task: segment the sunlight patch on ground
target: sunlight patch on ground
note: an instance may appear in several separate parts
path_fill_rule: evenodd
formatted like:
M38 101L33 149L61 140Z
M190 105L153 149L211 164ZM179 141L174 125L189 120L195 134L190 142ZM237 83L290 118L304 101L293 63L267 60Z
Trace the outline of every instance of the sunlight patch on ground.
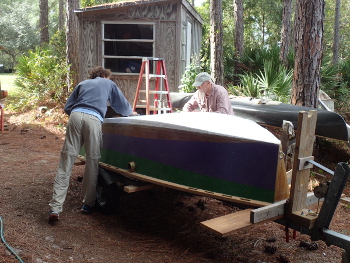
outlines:
M0 81L1 89L3 90L7 90L9 93L10 94L14 93L18 88L14 83L15 79L17 75L12 73L0 73Z

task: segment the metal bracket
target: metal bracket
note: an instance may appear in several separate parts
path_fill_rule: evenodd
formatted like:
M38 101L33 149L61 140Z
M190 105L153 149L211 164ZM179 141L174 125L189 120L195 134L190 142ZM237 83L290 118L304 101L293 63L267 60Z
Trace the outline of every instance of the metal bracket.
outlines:
M334 175L334 171L331 170L316 162L312 160L309 160L308 162L316 166L329 173L332 175Z
M318 166L316 167L320 168L325 171L332 175L334 175L334 171L333 171L322 165L314 161L314 156L311 156L307 157L299 158L299 165L298 170L310 169L313 168L313 165Z
M299 166L298 170L310 169L313 168L313 164L310 162L314 160L314 156L308 156L310 157L305 157L299 158Z

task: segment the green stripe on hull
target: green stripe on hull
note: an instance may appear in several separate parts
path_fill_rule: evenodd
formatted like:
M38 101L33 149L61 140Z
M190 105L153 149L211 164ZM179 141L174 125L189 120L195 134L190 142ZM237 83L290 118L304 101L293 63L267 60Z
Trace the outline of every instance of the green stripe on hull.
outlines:
M274 202L274 191L259 188L247 185L232 182L225 180L214 178L200 174L191 172L173 167L146 159L113 151L103 149L101 153L101 162L124 169L128 170L128 163L132 161L136 164L136 168L135 172L155 178L179 184L185 186L191 187L214 192L250 199L267 202Z

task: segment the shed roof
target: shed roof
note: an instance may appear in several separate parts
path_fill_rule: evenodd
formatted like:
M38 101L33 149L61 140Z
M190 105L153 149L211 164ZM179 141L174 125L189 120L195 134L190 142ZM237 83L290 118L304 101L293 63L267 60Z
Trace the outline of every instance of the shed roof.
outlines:
M99 11L115 9L131 6L135 6L140 5L157 3L170 2L174 2L174 0L137 0L133 1L126 1L110 3L99 5L83 8L75 10L76 13ZM177 0L182 3L191 14L203 25L204 21L200 16L192 5L186 0Z

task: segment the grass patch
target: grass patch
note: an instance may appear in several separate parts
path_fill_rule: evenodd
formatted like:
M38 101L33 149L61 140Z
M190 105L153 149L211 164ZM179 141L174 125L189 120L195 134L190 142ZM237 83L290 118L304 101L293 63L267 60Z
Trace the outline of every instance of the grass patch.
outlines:
M7 90L10 96L16 93L16 90L18 90L18 88L15 84L14 82L17 75L13 73L0 73L0 81L1 89L3 90Z

